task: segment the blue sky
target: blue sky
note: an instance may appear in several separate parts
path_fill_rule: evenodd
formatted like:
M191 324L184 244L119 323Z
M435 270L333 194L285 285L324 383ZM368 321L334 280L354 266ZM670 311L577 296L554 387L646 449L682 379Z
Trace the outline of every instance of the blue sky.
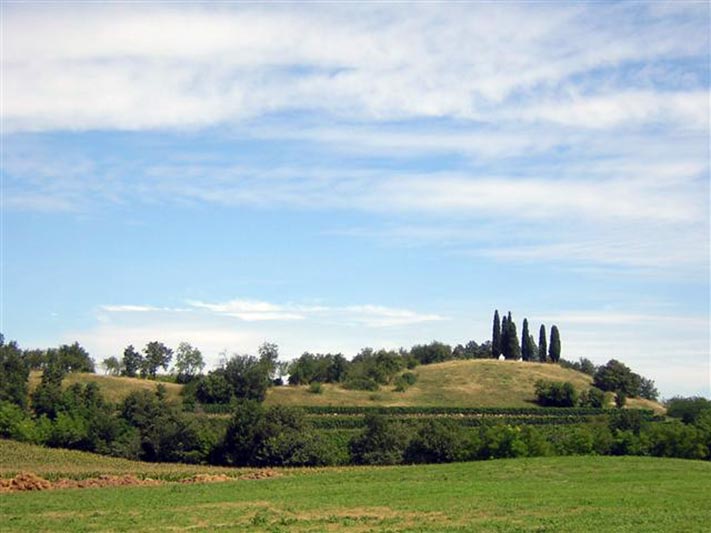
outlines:
M251 353L264 340L278 343L285 358L305 351L341 351L352 357L363 346L400 347L437 339L453 344L489 339L493 310L511 311L520 328L525 316L535 332L541 323L560 327L565 358L588 357L600 364L615 356L656 382L662 394L711 394L709 363L709 9L707 2L640 3L274 4L2 4L2 332L29 348L78 341L98 360L156 339L174 346L184 339L199 347L214 365L221 351Z

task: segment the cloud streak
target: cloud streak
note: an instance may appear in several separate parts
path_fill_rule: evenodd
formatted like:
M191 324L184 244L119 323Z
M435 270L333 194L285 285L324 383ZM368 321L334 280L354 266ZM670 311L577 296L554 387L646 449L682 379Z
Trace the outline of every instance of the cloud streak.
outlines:
M176 8L172 6L7 6L3 23L6 44L3 60L5 86L3 123L7 131L26 131L104 129L198 128L286 110L320 111L336 116L382 121L424 117L445 117L491 122L506 120L514 104L524 110L513 113L515 121L521 118L597 128L634 123L685 123L703 127L704 92L672 89L662 95L643 90L619 92L621 87L607 84L600 88L586 77L568 104L557 104L575 78L597 71L648 62L664 62L704 53L705 19L691 13L680 22L643 4L615 6L593 5L550 6L470 4L412 5L403 11L402 6L323 6L298 9L289 5ZM616 20L616 25L596 25L591 20Z
M428 322L448 320L443 316L431 313L421 313L411 310L370 304L342 306L308 305L291 303L279 304L258 300L235 299L223 302L207 302L192 300L188 301L189 308L176 308L141 305L100 305L100 311L113 314L156 313L197 313L206 312L213 315L234 318L247 322L292 321L314 321L322 323L380 328L407 326Z

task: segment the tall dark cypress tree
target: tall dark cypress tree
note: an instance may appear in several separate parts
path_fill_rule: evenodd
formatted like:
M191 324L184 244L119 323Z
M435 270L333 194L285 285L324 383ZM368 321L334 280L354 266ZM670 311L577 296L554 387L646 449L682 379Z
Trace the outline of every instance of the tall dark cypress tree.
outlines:
M560 360L561 346L560 335L557 326L553 325L551 328L550 342L549 351L549 356L552 362L556 363Z
M507 320L507 350L505 355L507 359L518 359L521 355L521 349L520 347L515 323L511 317L511 313L509 312Z
M501 328L500 319L499 315L498 310L495 310L493 322L492 341L492 357L497 358L501 353Z
M505 358L508 358L508 337L509 335L508 320L505 314L502 319L501 327L500 346L500 354L503 354Z
M547 359L547 345L545 325L542 324L540 327L539 336L538 348L538 352L539 362L545 363Z
M527 318L524 318L522 329L521 348L521 357L523 361L529 361L532 357L534 355L529 352L530 345L529 338L529 327Z

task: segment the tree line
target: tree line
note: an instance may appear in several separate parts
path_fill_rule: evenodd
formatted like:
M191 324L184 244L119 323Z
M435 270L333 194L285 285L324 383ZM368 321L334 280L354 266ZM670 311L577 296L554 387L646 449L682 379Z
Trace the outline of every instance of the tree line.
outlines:
M528 319L524 318L522 326L522 333L520 343L517 332L517 328L510 311L501 319L497 308L494 313L492 331L491 356L495 358L502 356L506 359L558 363L561 356L561 341L559 329L556 325L552 326L550 332L550 344L548 344L545 325L541 324L539 332L538 344L530 333Z
M0 437L57 447L78 449L133 459L233 465L286 465L383 464L472 460L489 458L581 453L612 454L636 454L704 459L711 458L711 402L702 398L675 398L666 403L673 420L655 422L642 419L637 412L621 409L609 411L602 419L561 429L488 423L476 428L466 428L452 420L429 419L410 425L369 414L362 431L348 433L315 429L302 410L283 406L266 407L255 396L253 385L260 391L273 376L278 354L274 345L263 345L257 356L234 356L222 366L227 387L232 389L232 416L227 422L187 412L167 400L165 388L159 383L156 392L134 391L118 404L107 403L96 383L78 384L63 389L62 379L70 365L57 355L46 361L40 383L32 394L28 393L29 366L17 343L0 341ZM601 386L634 388L639 386L631 371L614 360L595 370L594 383ZM63 351L76 354L76 350Z

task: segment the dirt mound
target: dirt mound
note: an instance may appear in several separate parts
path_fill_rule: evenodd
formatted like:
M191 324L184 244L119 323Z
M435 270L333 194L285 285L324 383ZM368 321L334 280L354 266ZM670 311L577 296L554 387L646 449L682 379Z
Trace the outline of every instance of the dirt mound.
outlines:
M10 479L0 479L0 492L30 491L60 489L93 488L127 486L151 486L163 484L162 481L149 478L139 478L130 474L117 476L113 475L101 475L97 477L78 480L62 478L51 482L32 473L21 473ZM237 478L231 477L224 474L197 474L185 479L180 480L180 483L192 484L197 483L211 483L231 481L236 479L245 480L256 480L282 476L278 471L267 469L262 469L247 473Z
M92 488L118 486L149 485L149 486L161 484L160 481L149 478L141 479L131 475L116 476L110 475L102 475L96 478L91 478L80 480L66 479L62 479L52 482L31 473L21 473L11 479L0 479L0 492L8 492L76 488Z
M161 484L160 481L149 478L141 479L131 475L116 476L110 475L102 475L96 478L90 478L81 480L61 479L52 484L52 488L56 489L73 488L95 488L121 486L134 486L138 485L145 486L151 486Z
M0 479L0 491L6 492L15 491L28 491L47 490L52 488L52 483L49 481L31 473L21 473L10 479Z
M277 477L281 476L281 473L277 471L269 469L262 469L251 472L244 474L237 479L244 480L256 480Z

